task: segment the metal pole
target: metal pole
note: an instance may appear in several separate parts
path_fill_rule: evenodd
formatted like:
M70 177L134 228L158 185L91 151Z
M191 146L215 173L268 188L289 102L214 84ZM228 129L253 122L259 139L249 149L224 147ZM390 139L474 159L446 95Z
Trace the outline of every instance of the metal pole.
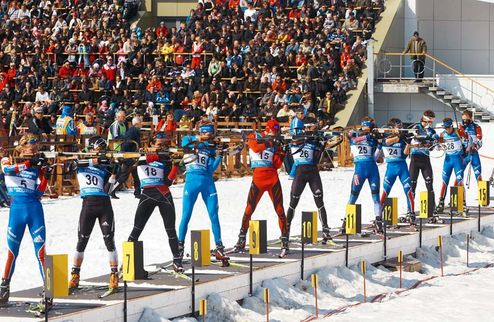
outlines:
M348 267L348 263L349 247L349 236L350 235L346 234L346 238L345 255L345 266Z
M47 301L48 301L46 289L45 287L44 298L44 300L45 304L44 302L45 308L44 307L45 312L44 314L45 316L45 322L48 322L48 306ZM46 285L46 282L45 283Z
M450 211L450 235L454 234L453 233L453 211Z
M369 40L367 44L367 53L368 79L367 83L368 97L368 116L374 117L374 84L375 72L374 51L373 40Z
M305 244L302 240L301 251L301 273L300 277L302 281L304 278L304 254Z
M467 254L466 263L468 269L469 266L469 244L470 236L471 235L467 234Z
M422 248L422 218L419 218L419 248Z
M478 231L480 234L481 230L481 207L479 203L478 208Z
M192 313L192 317L195 317L195 267L196 266L192 265L192 284L191 291L192 301L191 305Z
M384 250L384 260L388 259L387 258L387 226L386 221L384 221L383 224L383 232L384 238L383 242Z
M400 55L399 58L399 79L401 82L402 77L403 61L403 55Z
M124 280L124 301L123 305L124 317L124 322L127 322L127 281Z
M253 290L253 256L254 255L250 254L249 267L249 296L252 296Z

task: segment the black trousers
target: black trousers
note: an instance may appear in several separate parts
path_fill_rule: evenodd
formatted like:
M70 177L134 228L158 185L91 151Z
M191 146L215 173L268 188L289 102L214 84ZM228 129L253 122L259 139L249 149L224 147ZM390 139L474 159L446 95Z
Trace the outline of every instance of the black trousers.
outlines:
M305 188L306 184L308 184L313 194L314 200L318 209L319 216L323 229L328 229L327 215L323 199L323 190L321 178L318 169L316 165L298 165L296 169L294 178L291 189L290 204L287 213L288 228L289 228L294 217L294 212L299 202L301 195Z
M169 245L172 251L174 257L179 257L177 233L176 234L175 223L176 218L174 205L172 196L170 192L165 193L156 188L144 188L142 192L135 216L133 229L127 241L137 241L139 238L148 220L156 207L159 209L164 225L168 237Z
M418 155L414 154L416 155L411 155L411 160L409 168L411 184L411 190L414 196L415 196L416 187L419 174L421 172L428 192L431 192L434 199L433 180L433 174L432 167L430 161L430 157L426 155Z
M110 198L105 196L89 196L84 198L79 220L78 237L78 242L76 248L77 252L84 252L96 221L98 219L99 224L107 250L111 252L115 250L114 231L114 215L111 203Z
M413 70L416 79L421 79L424 77L425 71L425 58L416 57L418 58L414 60L413 59L412 66Z

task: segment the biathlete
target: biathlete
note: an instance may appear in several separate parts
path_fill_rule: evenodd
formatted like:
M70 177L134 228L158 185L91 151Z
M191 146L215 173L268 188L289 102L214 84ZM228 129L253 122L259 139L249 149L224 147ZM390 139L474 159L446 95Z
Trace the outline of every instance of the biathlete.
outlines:
M351 188L351 192L348 204L355 204L365 181L367 180L369 184L374 204L375 224L375 228L377 232L381 232L382 228L381 205L379 197L380 181L379 173L376 161L380 153L379 144L379 136L372 130L376 127L374 119L368 117L364 117L361 122L361 129L358 131L351 130L348 134L350 142L351 153L355 164L355 168Z
M247 203L242 220L239 237L233 251L238 252L245 250L246 236L249 227L249 223L253 213L264 192L268 192L278 216L278 220L281 233L282 249L280 257L283 257L288 251L288 240L287 221L283 205L283 201L282 190L277 171L281 167L285 153L276 138L280 132L280 124L275 120L269 120L266 125L264 133L251 133L248 137L250 164L253 169L252 181L248 196Z
M183 258L184 243L194 205L200 192L206 205L207 209L212 225L212 229L216 245L215 256L225 266L229 266L229 258L225 255L224 248L221 237L221 231L218 213L218 198L213 176L216 169L221 163L222 159L222 152L216 157L216 145L213 141L215 134L214 124L208 122L204 122L198 125L198 135L184 136L182 140L182 146L184 149L184 161L186 170L186 174L183 197L183 206L178 238L180 258Z
M389 119L388 126L397 131L391 132L387 137L383 139L382 145L382 149L387 166L383 182L383 191L381 197L381 208L384 204L384 201L388 196L397 178L399 178L404 190L407 202L407 219L400 218L400 221L405 222L407 221L413 224L415 223L414 202L413 192L412 194L410 176L406 159L410 151L410 147L407 143L408 139L405 131L400 131L403 126L401 120L396 118Z
M317 134L315 125L309 131L305 131L303 124L300 126L291 127L290 132L293 136L293 140L289 146L294 162L290 171L294 176L291 189L289 207L287 211L287 216L288 230L287 235L289 238L291 223L294 217L294 213L307 183L312 192L322 226L323 238L322 243L325 244L331 239L330 230L327 221L327 215L323 198L323 188L318 166L325 144Z
M443 121L443 126L445 130L439 135L438 142L443 144L445 151L445 156L442 173L442 183L439 201L435 211L441 214L444 210L444 202L447 191L447 189L452 172L454 171L456 179L456 185L461 186L463 185L464 171L464 147L460 136L457 130L453 128L453 122L451 118L445 118Z
M462 123L458 127L458 134L462 137L467 140L465 163L464 162L465 169L470 162L473 170L477 182L482 180L482 174L481 163L478 151L482 146L482 142L483 136L481 127L477 123L473 122L473 115L471 111L467 110L462 113Z
M75 160L78 181L82 200L82 206L79 218L78 233L78 240L74 255L69 288L74 289L79 286L80 278L80 272L86 247L97 219L103 236L104 242L108 252L110 269L109 288L108 292L115 292L118 288L119 281L118 274L118 255L116 248L114 239L115 229L114 214L109 194L110 188L116 181L116 167L111 164L111 160L105 156L101 156L97 158ZM90 153L99 153L107 150L107 143L102 137L94 136L88 140L88 149Z
M433 185L433 173L430 158L430 149L435 143L438 137L433 127L435 119L435 112L428 110L423 113L420 123L414 126L416 133L413 137L410 143L410 149L411 161L409 166L409 170L411 182L411 188L414 198L419 174L421 171L428 192L432 194L432 199L435 201Z
M134 225L129 237L127 241L137 241L155 208L158 207L167 233L169 245L173 255L173 269L177 272L183 272L182 259L179 251L177 235L175 227L175 222L176 218L173 198L169 188L173 183L178 171L178 166L173 163L168 152L164 133L157 133L152 140L152 148L156 151L140 158L137 165L137 172L142 190L138 206L135 214Z
M43 282L44 278L45 245L46 233L43 209L40 200L47 186L50 172L48 167L45 167L46 161L43 154L38 154L38 139L33 134L26 134L19 141L19 145L15 148L20 154L20 158L26 161L12 164L8 157L2 158L1 163L2 170L5 175L5 181L8 193L11 199L7 237L8 252L7 259L0 289L0 303L4 303L9 300L10 292L10 282L15 269L16 260L18 256L19 250L26 226L27 226L33 240L35 253L38 261L40 274ZM43 302L39 305L42 312L50 308L52 301L49 299L45 306Z

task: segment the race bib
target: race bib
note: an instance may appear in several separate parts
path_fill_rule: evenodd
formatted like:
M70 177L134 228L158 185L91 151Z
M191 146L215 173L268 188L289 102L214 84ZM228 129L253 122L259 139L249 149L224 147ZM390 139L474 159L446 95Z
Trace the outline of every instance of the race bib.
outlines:
M314 160L314 147L313 145L305 144L302 149L301 146L292 146L291 145L290 150L295 163L298 164L313 164Z
M461 141L457 140L453 141L446 141L444 145L445 146L445 150L447 154L457 154L458 152L462 152L463 148Z
M272 167L273 165L273 160L274 152L273 148L268 148L258 153L257 153L251 150L249 150L249 155L251 164L251 168L262 167Z
M29 171L22 171L14 175L5 175L5 183L9 194L13 196L18 195L27 195L36 193L37 173Z
M107 194L104 190L105 179L106 175L106 171L95 167L84 167L78 169L77 177L79 185L80 193L81 197L92 196L107 196Z
M160 162L151 162L153 163L138 166L137 170L140 181L141 188L144 188L148 186L164 185L164 164Z
M207 169L209 162L210 156L208 152L206 151L199 151L195 160L187 164L186 167L187 170L200 170L207 171Z
M397 147L389 147L385 146L384 148L383 146L383 153L385 158L401 158L402 156L402 149Z

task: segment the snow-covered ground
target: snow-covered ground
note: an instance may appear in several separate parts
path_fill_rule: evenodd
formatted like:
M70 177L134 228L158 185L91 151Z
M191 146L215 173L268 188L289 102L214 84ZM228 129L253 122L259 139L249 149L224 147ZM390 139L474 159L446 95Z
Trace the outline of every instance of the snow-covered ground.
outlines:
M444 277L440 277L440 265L439 254L434 247L422 248L416 257L423 263L421 272L403 273L402 288L399 288L399 272L392 272L382 267L367 266L366 280L367 296L367 303L363 305L363 277L358 266L323 269L316 272L319 278L318 295L319 320L326 321L418 321L422 319L429 321L492 321L492 299L494 283L494 268L486 266L494 263L494 227L488 227L480 234L472 233L470 244L469 268L466 267L466 234L460 234L444 238ZM206 321L211 322L236 321L266 321L265 306L263 299L263 288L269 288L271 299L269 317L271 321L306 321L315 314L314 290L308 280L301 281L293 285L280 278L264 281L262 287L256 289L253 296L243 299L242 305L213 293L208 296L208 313ZM139 322L168 322L150 309L146 309ZM196 321L190 319L174 319L173 322Z
M81 208L81 199L77 197L43 201L47 231L47 254L69 253L70 261L77 241L77 230L79 213ZM216 183L218 192L220 219L224 244L228 247L236 242L251 180L250 177L222 180ZM339 227L344 216L345 206L349 195L353 169L337 169L333 171L321 173L324 189L324 196L330 227ZM10 286L13 291L41 285L41 280L30 236L26 231L17 262L16 269ZM171 259L171 253L169 249L166 235L161 218L156 210L150 219L141 237L144 242L146 264L166 261ZM81 272L82 279L109 273L109 267L106 249L97 223L86 250L85 257ZM126 240L133 226L134 213L138 202L130 192L119 193L120 199L112 201L116 223L116 234L115 239L119 249L122 242ZM274 239L280 235L276 216L269 197L264 195L252 218L268 219L268 239ZM207 229L211 226L204 204L200 198L196 204L189 229ZM300 211L315 210L315 205L308 186L300 199L292 232L300 232ZM6 229L8 221L8 209L0 209L0 266L5 262L7 250L6 243ZM363 223L373 220L372 201L367 184L362 191L358 202L362 204ZM494 157L494 140L489 132L494 130L494 124L483 125L485 136L484 145L480 153ZM181 217L183 185L176 185L171 188L175 203L177 218L177 227ZM441 172L443 159L432 159L435 176L433 182L437 194L441 184ZM403 214L407 208L401 185L397 183L390 194L399 198L399 206ZM288 207L291 182L283 172L280 176L282 182L285 207ZM476 206L477 189L472 173L471 187L467 194L467 203ZM487 180L494 166L494 160L482 158L484 176ZM426 190L422 178L420 178L417 192ZM385 165L381 165L379 169L382 177L385 171ZM185 248L190 249L189 238L187 238ZM341 274L350 274L345 270L341 270Z

